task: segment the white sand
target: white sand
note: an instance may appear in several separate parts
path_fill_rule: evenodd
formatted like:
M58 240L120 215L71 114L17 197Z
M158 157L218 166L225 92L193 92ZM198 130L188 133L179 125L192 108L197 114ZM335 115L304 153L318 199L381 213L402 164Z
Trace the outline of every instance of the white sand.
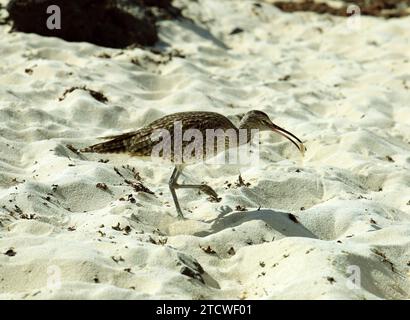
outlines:
M260 9L252 5L256 1L210 0L195 2L180 0L179 4L202 28L183 22L165 21L160 24L161 38L187 57L168 59L140 49L117 50L21 33L8 33L10 27L0 26L0 299L78 299L204 298L261 299L408 299L410 295L410 61L410 18L387 20L363 17L360 31L349 30L344 19L310 13L285 14L265 2ZM251 167L193 165L186 172L185 181L208 182L222 197L221 203L210 203L205 196L189 190L177 191L187 220L178 221L167 183L172 168L124 155L74 154L64 145L83 147L96 142L96 137L133 130L163 115L179 111L212 110L231 116L252 109L266 111L277 124L292 131L306 142L307 151L303 161L292 144L277 135L263 133L259 165ZM135 192L114 170L115 166L128 179L135 180L127 165L140 173L142 183L156 194ZM58 100L66 89L82 85L103 92L109 100L106 104L96 101L85 91L77 90ZM239 171L249 187L235 187ZM243 33L228 35L236 26L245 29ZM96 183L106 183L108 191L96 188ZM238 213L237 205L246 207L248 211ZM298 224L289 218L289 212L297 216ZM108 59L97 57L103 52L112 56ZM132 58L140 61L142 68L131 62ZM126 201L131 194L137 203ZM351 284L354 276L357 286ZM158 65L152 60L165 62Z

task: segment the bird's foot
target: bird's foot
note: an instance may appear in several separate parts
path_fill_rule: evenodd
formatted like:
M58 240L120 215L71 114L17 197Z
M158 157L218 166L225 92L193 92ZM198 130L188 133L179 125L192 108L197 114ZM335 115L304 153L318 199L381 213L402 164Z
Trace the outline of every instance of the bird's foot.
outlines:
M205 193L210 196L210 201L214 202L218 202L222 200L221 199L218 195L210 186L203 184L200 187L200 191L204 192Z
M181 221L188 219L184 217L182 213L180 214L179 212L177 216L178 220L182 220Z

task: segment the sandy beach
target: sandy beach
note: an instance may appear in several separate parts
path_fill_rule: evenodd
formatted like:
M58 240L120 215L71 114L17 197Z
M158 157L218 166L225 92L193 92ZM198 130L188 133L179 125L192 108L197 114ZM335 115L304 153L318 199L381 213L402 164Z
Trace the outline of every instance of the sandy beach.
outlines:
M118 49L19 32L10 32L10 24L0 25L0 299L410 299L410 55L410 16L390 19L361 15L359 27L352 28L345 17L311 12L283 12L269 1L215 0L178 0L173 2L187 19L169 19L158 22L157 50L140 47ZM178 194L186 220L178 219L167 183L173 167L125 154L75 153L67 144L79 149L100 141L96 138L135 130L164 115L185 111L214 111L232 118L253 109L264 111L277 124L289 130L302 139L307 149L304 158L291 143L279 135L261 132L259 161L251 166L195 164L187 167L181 180L190 183L205 182L218 192L221 202L212 202L195 190L179 190ZM1 0L3 15L7 1Z

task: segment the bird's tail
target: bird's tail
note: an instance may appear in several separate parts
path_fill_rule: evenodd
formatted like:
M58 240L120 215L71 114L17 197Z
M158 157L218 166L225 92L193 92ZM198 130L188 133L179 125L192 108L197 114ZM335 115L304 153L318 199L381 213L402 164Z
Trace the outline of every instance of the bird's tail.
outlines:
M124 152L126 151L126 147L123 142L124 141L118 141L113 140L105 142L96 144L79 150L81 152L88 153L86 152L105 153L117 153Z
M136 133L134 132L131 132L115 136L105 137L103 138L105 139L109 139L111 140L107 141L93 145L90 146L79 150L80 152L84 152L107 153L120 153L125 152L127 151L127 147L129 143L129 139Z

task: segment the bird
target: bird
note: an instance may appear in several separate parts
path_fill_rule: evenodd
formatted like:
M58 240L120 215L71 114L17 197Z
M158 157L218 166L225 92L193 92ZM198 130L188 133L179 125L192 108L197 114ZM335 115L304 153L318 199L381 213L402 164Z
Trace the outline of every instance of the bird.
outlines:
M127 153L132 156L143 157L153 156L155 154L154 158L167 158L174 166L169 182L169 187L178 217L184 219L182 211L175 190L185 188L200 190L209 196L211 201L220 201L218 194L209 186L205 184L179 184L178 180L185 166L190 163L208 159L217 155L219 151L214 139L207 146L207 139L197 139L195 146L198 149L192 147L192 139L183 139L187 133L191 138L199 135L203 137L209 136L209 132L217 132L224 134L229 131L238 137L245 130L245 138L233 145L249 144L252 138L251 132L255 130L260 131L272 131L281 135L293 143L303 155L306 149L302 141L292 133L274 124L266 113L258 110L247 111L236 127L226 116L215 112L201 111L178 112L164 116L134 131L112 136L102 137L106 141L83 148L78 151L85 153L91 152L98 153ZM226 134L222 143L228 149L232 147L230 137ZM193 155L189 152L201 150L190 157L182 157L181 153ZM163 144L160 149L160 139ZM179 147L179 152L175 152Z

